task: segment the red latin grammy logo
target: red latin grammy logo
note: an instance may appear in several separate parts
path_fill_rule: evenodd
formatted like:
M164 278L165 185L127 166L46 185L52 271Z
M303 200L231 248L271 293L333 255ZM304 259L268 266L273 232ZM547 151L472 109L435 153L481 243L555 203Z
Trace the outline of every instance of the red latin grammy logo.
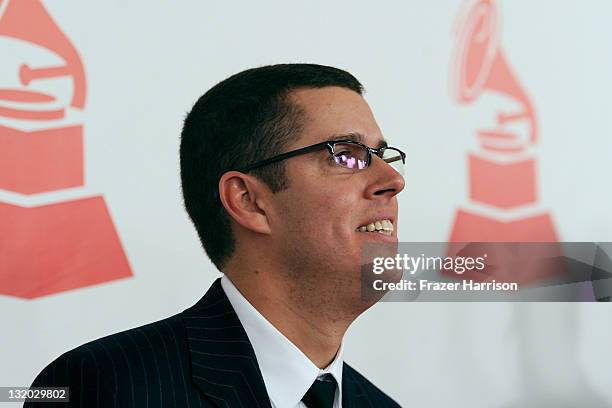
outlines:
M84 186L83 126L79 116L84 108L86 99L86 77L79 54L68 39L54 22L39 0L0 0L0 43L16 51L3 56L4 67L0 79L0 189L16 197L33 198L42 193L56 192ZM25 206L0 200L0 294L30 299L46 295L131 276L130 268L103 197L94 196L85 198L65 200L43 205ZM69 96L62 101L61 91L67 89Z
M494 93L515 103L518 109L512 112L500 111L494 121L494 126L475 130L478 145L477 150L468 154L469 192L469 202L457 210L449 241L457 242L557 242L558 238L550 215L539 206L538 197L536 157L534 151L539 138L537 118L533 104L509 66L500 44L499 29L500 17L493 0L478 0L470 3L462 10L456 44L456 53L452 68L456 102L469 106L485 93ZM510 269L505 277L499 268L497 276L487 276L476 273L466 273L463 278L484 280L491 279L528 282L549 277L552 272L542 268L530 271L517 267L523 274L519 277ZM557 255L556 245L548 245L546 251L555 253L534 253L534 257L544 258ZM517 124L528 130L522 134L516 131Z

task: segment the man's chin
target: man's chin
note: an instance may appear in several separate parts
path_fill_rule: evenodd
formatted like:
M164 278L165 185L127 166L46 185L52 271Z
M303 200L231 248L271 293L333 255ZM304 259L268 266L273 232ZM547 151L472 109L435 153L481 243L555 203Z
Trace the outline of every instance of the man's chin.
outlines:
M369 307L381 300L388 291L389 284L398 283L402 279L403 271L394 269L386 270L379 274L373 273L374 267L374 263L366 263L361 266L360 282L361 290L361 301Z

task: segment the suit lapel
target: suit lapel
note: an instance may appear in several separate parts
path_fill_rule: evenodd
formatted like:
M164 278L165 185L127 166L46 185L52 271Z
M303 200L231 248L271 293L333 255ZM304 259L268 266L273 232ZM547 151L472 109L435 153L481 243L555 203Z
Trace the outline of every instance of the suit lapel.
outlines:
M359 378L355 371L348 365L344 362L343 366L342 383L342 408L355 408L372 407L368 396L364 391L362 387L359 383Z
M182 316L185 324L191 362L191 370L194 383L213 401L219 406L271 408L269 399L254 351L244 329L225 294L220 284L220 279L217 279L205 295L197 304L183 312Z

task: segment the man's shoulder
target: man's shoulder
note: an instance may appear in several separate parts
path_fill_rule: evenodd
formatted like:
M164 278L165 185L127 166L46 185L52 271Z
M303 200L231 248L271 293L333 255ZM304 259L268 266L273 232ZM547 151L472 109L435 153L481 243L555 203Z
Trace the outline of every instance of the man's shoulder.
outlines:
M57 364L61 361L68 361L73 359L81 361L90 361L101 368L110 363L118 364L121 359L130 360L137 356L144 357L162 356L171 350L179 348L184 342L184 326L181 320L181 313L173 316L141 326L115 333L89 342L79 346L61 355L52 364Z
M174 378L178 384L189 372L186 342L181 313L155 322L106 336L79 346L61 355L44 368L31 385L40 387L49 386L69 386L71 401L74 396L92 406L121 405L126 397L133 398L142 391L153 392L147 389L154 384L157 389L165 382L165 378Z
M355 393L355 397L360 398L364 398L368 401L370 406L381 407L401 407L395 401L371 382L364 376L356 370L346 363L344 363L343 376L343 382L351 391Z

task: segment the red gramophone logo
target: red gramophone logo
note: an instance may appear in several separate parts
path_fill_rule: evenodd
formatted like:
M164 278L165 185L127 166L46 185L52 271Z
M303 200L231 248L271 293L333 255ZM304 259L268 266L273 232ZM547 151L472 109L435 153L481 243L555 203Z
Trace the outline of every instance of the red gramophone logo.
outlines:
M479 0L468 3L461 13L458 28L455 57L452 68L455 98L461 105L469 105L488 92L507 98L519 107L516 111L499 111L491 126L475 130L478 146L476 151L468 153L469 191L469 202L457 210L450 238L450 242L557 242L557 235L550 215L538 205L537 166L535 151L539 137L537 117L533 103L513 73L502 50L499 31L500 17L493 0ZM521 280L530 281L544 277L545 271L535 271L529 276L523 276ZM465 278L478 279L478 275L470 276L466 274ZM521 133L515 129L527 130Z
M103 198L99 196L57 201L50 204L26 206L8 202L13 196L24 202L42 193L59 192L84 186L83 127L80 115L85 106L86 94L85 72L79 55L69 40L54 22L39 0L0 0L0 46L10 51L3 51L3 69L0 74L0 189L10 199L0 199L0 294L30 299L59 292L131 276L131 270Z

